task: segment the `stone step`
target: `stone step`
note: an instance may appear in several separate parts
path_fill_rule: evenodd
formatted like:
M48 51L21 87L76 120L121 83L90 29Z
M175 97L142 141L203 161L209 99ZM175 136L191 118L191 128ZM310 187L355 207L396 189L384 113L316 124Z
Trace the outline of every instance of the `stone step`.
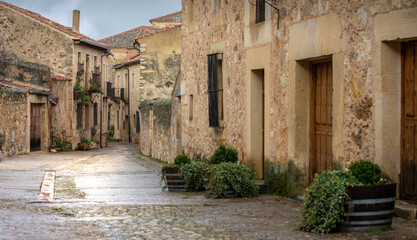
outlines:
M402 218L406 219L411 220L417 219L417 205L404 201L400 200L396 200L395 205L395 215Z

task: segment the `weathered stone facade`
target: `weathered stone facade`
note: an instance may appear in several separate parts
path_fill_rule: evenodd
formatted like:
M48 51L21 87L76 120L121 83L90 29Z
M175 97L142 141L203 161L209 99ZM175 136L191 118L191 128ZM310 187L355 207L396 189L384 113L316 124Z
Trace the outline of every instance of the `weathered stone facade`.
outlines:
M17 56L15 60L8 61L19 67L8 68L6 76L19 81L29 81L51 89L51 99L56 100L57 104L47 109L49 113L51 144L57 139L65 139L71 142L74 150L83 137L92 138L91 129L93 118L93 104L98 102L97 98L92 100L83 111L84 120L88 127L80 129L76 126L76 114L77 102L73 98L73 87L76 83L76 78L80 61L83 57L90 56L90 70L84 69L87 82L83 86L85 90L89 90L88 78L92 76L92 71L96 71L99 63L92 61L98 59L107 51L108 47L97 42L79 33L79 12L75 11L74 18L75 25L72 29L61 25L38 14L4 2L0 2L0 29L5 51L12 56ZM26 70L34 67L30 65L43 65L50 69L50 73L43 74L37 83L30 78L31 74Z
M182 83L181 87L183 123L182 127L184 151L190 155L199 154L210 156L220 142L238 148L240 160L250 162L261 178L265 161L277 162L292 159L309 174L311 166L311 98L310 73L312 64L324 60L331 61L333 82L332 95L332 139L331 144L333 164L345 168L350 162L361 159L369 159L379 164L385 173L398 183L400 170L401 134L401 43L417 38L417 2L409 0L395 1L352 1L348 2L332 0L298 1L269 1L280 13L269 5L265 4L265 21L255 22L255 7L246 1L199 1L183 0ZM208 89L208 65L207 54L222 53L224 119L218 128L209 128ZM264 114L258 112L262 105L257 97L259 86L257 82L260 77L264 82ZM188 116L193 112L192 121ZM193 107L189 109L191 98Z
M27 102L27 92L19 89L10 89L0 86L0 105L2 110L2 114L0 114L0 120L2 123L0 126L0 151L4 151L6 155L11 155L28 152L28 144L27 140L29 132L27 128L23 128L19 126L26 126L28 121Z

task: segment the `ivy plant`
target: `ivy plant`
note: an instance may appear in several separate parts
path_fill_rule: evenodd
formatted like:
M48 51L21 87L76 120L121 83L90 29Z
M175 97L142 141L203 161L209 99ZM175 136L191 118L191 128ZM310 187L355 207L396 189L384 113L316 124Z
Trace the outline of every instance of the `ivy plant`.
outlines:
M344 206L345 199L348 199L347 188L349 186L359 185L360 184L355 177L348 172L336 171L323 171L320 175L316 175L313 182L309 188L308 188L302 208L302 219L299 225L300 230L309 231L316 233L328 233L335 229L338 223L342 222L345 215Z
M202 191L205 189L204 184L205 183L204 178L205 173L207 168L208 168L207 164L206 164L202 162L191 162L193 163L184 164L180 167L182 178L184 179L185 183L185 190L188 191Z
M253 180L255 173L252 169L244 165L238 165L233 163L227 162L223 162L223 163L211 165L209 169L208 176L208 185L209 195L213 198L240 197L255 197L258 193L258 189Z

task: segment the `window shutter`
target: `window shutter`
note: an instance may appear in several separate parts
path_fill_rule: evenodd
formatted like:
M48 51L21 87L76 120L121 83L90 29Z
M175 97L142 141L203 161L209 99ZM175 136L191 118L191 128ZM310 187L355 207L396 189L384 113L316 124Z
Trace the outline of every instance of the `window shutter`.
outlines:
M139 133L140 131L139 113L140 112L136 111L136 133Z
M256 23L264 22L265 20L265 0L256 0Z
M210 54L212 55L208 55L208 85L209 117L209 127L219 127L218 105L218 88L217 83L218 79L217 66L217 60L218 62L217 54Z

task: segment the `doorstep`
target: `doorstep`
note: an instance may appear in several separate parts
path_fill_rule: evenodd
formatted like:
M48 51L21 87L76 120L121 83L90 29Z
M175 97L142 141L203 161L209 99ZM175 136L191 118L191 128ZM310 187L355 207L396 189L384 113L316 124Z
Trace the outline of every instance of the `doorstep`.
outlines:
M402 218L410 220L413 220L417 218L417 205L404 201L400 200L396 200L395 205L395 215Z

